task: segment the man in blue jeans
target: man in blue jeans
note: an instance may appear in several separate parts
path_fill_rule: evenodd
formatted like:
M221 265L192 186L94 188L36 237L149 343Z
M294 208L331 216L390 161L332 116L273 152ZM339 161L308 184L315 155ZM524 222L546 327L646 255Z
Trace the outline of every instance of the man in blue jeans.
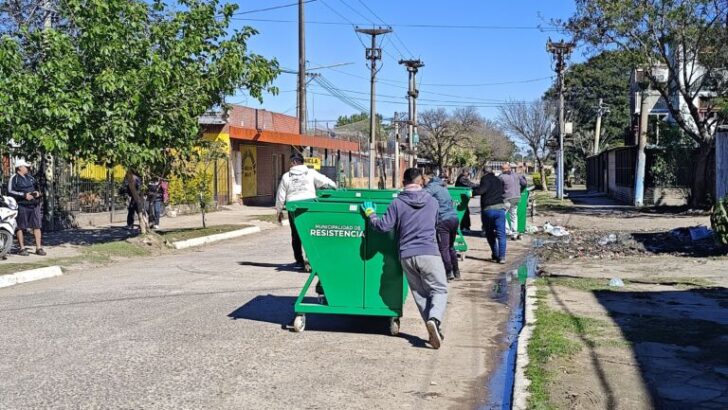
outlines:
M491 260L498 263L506 264L506 233L505 229L506 207L504 200L504 186L502 181L495 175L489 166L484 169L484 174L478 186L474 188L474 195L479 195L481 198L481 208L483 224L483 228L489 245L491 249Z

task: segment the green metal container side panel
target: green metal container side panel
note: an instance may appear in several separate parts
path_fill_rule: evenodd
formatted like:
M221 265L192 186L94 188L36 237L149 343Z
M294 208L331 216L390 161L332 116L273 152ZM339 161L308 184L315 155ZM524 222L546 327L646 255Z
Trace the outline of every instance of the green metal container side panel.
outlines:
M521 194L520 200L518 204L517 212L518 224L517 229L519 233L526 233L527 217L527 210L528 206L529 190L524 190Z
M466 212L469 212L469 202L472 195L472 189L465 187L447 187L448 191L452 199L458 215L458 220L461 222ZM468 246L462 233L458 227L458 234L455 241L454 249L459 252L464 252L468 250Z
M312 269L318 276L324 289L328 305L332 307L341 307L364 308L365 261L361 257L365 243L366 224L357 204L337 203L319 203L307 201L304 203L294 203L293 220L300 236L303 247Z
M329 307L314 307L297 304L296 313L327 313L400 316L407 292L407 287L399 259L397 239L394 232L382 233L375 231L366 221L360 210L360 204L371 198L318 198L314 200L292 202L286 206L293 214L293 221L299 232L303 246L313 271L319 276ZM384 199L372 199L378 206L378 215L384 215L392 197Z

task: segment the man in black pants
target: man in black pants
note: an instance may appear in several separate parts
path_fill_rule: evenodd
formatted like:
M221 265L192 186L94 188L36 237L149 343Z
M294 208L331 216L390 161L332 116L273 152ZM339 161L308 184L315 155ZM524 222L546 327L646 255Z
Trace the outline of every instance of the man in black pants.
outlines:
M428 181L424 190L433 196L438 202L438 215L436 228L437 238L439 249L443 262L448 280L459 279L460 275L457 254L454 248L454 244L458 228L458 220L457 213L454 208L452 199L449 194L442 179L433 175L428 175Z
M24 244L24 231L32 228L35 239L36 247L36 255L45 256L46 254L42 247L41 242L42 214L40 200L41 195L38 189L36 180L29 172L29 166L31 165L22 159L16 162L16 174L11 177L8 183L8 193L18 202L18 209L16 237L18 238L19 250L18 254L22 256L28 256L29 253Z

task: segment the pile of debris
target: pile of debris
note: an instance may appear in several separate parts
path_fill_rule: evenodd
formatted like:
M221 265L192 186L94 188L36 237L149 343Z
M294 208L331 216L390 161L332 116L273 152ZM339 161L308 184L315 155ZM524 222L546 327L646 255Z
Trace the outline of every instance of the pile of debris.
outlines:
M572 231L568 236L555 237L548 234L537 236L533 243L541 260L589 258L596 259L609 259L629 256L642 255L648 252L644 245L638 241L629 233L615 233L591 231Z

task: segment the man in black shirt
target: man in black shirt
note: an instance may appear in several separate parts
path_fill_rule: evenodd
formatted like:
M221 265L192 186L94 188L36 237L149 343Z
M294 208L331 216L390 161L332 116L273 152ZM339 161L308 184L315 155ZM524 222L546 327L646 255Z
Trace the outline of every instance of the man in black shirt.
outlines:
M491 259L495 262L504 264L506 260L506 241L505 224L506 206L504 200L504 186L502 181L495 175L489 166L484 169L484 174L478 186L474 188L474 195L480 195L481 199L481 208L483 223L483 228L489 245L491 249Z
M37 183L35 179L29 172L30 164L22 159L16 162L16 174L11 177L8 183L8 193L17 201L18 205L17 227L16 234L19 246L19 255L26 256L30 255L24 245L24 229L32 229L35 238L36 248L36 255L45 256L46 254L41 245L41 238L42 216L40 199L41 195L38 189Z

